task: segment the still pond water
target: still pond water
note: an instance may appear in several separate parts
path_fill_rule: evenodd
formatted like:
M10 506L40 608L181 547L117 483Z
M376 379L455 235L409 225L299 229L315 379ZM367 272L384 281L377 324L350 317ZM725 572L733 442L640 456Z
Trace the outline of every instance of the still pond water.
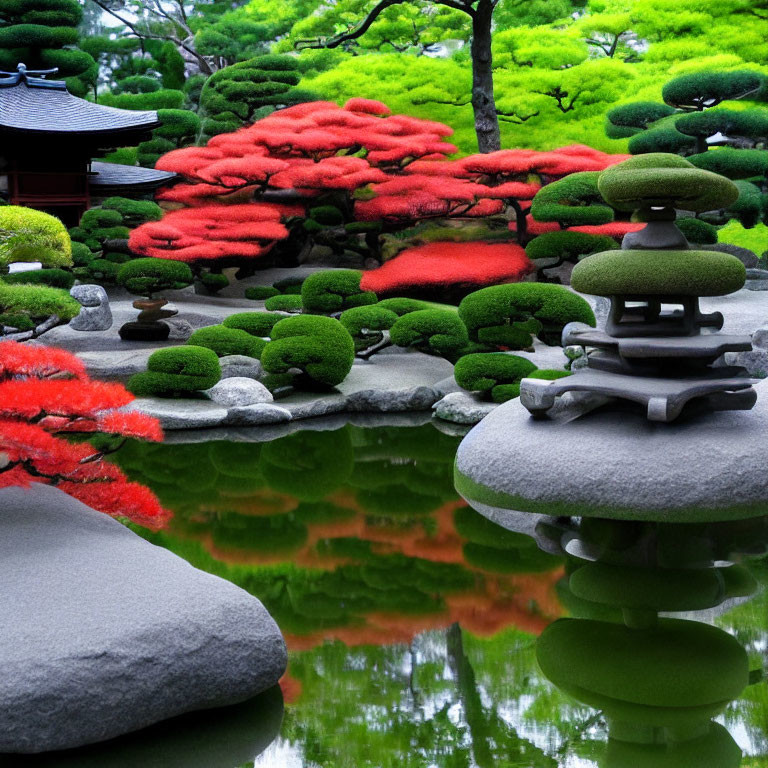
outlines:
M216 441L157 445L129 443L113 457L133 479L148 485L176 515L168 531L146 536L203 569L230 580L260 598L282 628L290 653L289 669L278 688L241 707L181 719L47 765L162 768L582 768L729 768L768 765L768 685L762 676L768 645L768 603L766 599L768 523L763 519L735 524L663 526L597 521L543 520L534 537L495 526L468 507L453 489L452 468L459 437L443 434L428 423L414 427L343 428L299 432L264 443ZM574 617L538 649L559 689L543 675L537 662L537 638L556 618ZM681 637L679 625L656 620L656 610L689 620ZM749 683L739 677L744 651L748 659Z

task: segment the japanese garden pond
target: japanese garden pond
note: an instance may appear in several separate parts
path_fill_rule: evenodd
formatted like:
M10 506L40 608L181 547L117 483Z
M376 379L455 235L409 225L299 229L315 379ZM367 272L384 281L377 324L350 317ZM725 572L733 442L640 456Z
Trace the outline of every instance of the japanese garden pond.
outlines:
M231 581L259 598L277 621L289 647L289 668L279 687L242 706L198 714L67 755L20 758L12 765L311 768L474 767L554 768L558 767L768 766L768 691L762 675L768 643L767 563L768 524L764 518L728 524L674 525L552 519L527 532L504 530L471 509L453 487L453 463L460 438L426 424L364 428L350 424L295 432L266 442L214 440L157 444L130 441L110 457L133 479L150 487L175 516L164 532L135 531L200 568ZM640 623L644 612L611 599L612 582L633 599L625 574L637 572L638 556L646 567L643 597L667 616L689 619L690 637L673 670L653 642L666 645L664 633L632 648L632 658L601 668L601 636L574 637L556 655L568 668L550 676L576 675L568 693L545 678L537 660L537 638L561 616L602 630ZM727 634L729 653L746 654L749 681L709 646L708 624ZM585 565L607 571L577 583L570 577Z

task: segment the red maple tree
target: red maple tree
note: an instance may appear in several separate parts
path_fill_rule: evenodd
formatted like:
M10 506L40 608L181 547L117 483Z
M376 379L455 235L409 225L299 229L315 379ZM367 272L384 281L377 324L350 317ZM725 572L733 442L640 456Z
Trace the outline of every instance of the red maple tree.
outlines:
M112 516L124 517L149 528L160 528L170 516L149 489L128 480L118 467L104 460L105 450L96 448L80 438L85 434L96 433L157 441L163 438L158 421L139 413L116 410L134 400L133 396L120 384L95 381L89 378L81 361L73 355L61 349L25 345L12 341L0 342L0 487L27 486L33 482L54 485L91 507Z
M339 228L347 240L364 238L366 249L378 258L378 235L406 229L423 220L501 218L503 227L512 218L518 243L526 243L529 204L542 185L577 171L601 170L626 158L575 145L552 151L507 150L450 160L457 148L446 140L453 131L444 124L393 113L381 102L354 98L341 107L330 102L309 102L280 110L237 132L214 136L206 146L174 150L158 160L157 168L176 173L183 180L158 192L157 199L172 209L161 221L144 224L132 232L129 246L138 254L202 264L232 265L263 257L288 238L311 238L310 229L300 226L318 206L333 206L344 219ZM292 253L303 244L290 240Z

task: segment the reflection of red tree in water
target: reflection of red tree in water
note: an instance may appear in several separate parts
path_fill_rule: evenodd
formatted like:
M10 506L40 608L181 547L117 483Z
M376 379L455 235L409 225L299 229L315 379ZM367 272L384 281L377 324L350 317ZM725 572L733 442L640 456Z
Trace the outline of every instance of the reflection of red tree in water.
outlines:
M467 540L456 531L454 513L467 505L461 500L449 501L427 515L430 525L429 533L419 522L406 526L373 521L351 490L341 489L327 496L326 501L357 513L344 519L309 524L307 538L301 546L288 554L249 550L217 544L210 532L199 532L196 536L215 559L236 566L263 566L289 562L301 568L331 571L340 566L357 564L356 558L328 553L320 545L325 541L336 539L358 539L372 544L372 554L379 555L398 554L431 562L457 565L477 574L476 582L470 590L446 593L442 597L445 607L442 611L416 614L393 612L369 612L365 614L365 623L332 627L301 634L285 633L286 643L291 651L309 650L329 640L337 640L349 646L407 644L418 634L426 631L443 629L456 622L475 635L488 636L510 627L537 634L563 613L553 589L563 573L559 567L544 573L496 573L468 563L463 550ZM223 497L222 506L246 515L269 516L289 513L296 503L292 497L260 491L252 497Z
M113 516L122 516L147 527L158 528L167 520L168 513L148 488L128 480L119 468L101 460L104 452L83 441L74 442L65 438L65 434L97 433L159 441L162 436L158 421L138 413L125 413L118 410L134 398L122 385L93 381L87 376L82 362L66 351L52 348L27 346L10 341L0 343L0 487L27 486L33 482L54 485L91 507Z

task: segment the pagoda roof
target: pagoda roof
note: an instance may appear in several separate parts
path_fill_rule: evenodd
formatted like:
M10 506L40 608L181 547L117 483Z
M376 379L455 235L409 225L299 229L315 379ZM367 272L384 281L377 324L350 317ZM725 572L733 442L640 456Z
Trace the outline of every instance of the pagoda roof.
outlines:
M16 73L0 72L0 133L48 134L63 137L88 136L95 138L119 134L151 131L161 124L155 111L137 111L114 108L87 101L70 94L64 82L47 80L38 75L52 74L56 70L30 71L20 64Z
M89 174L89 187L92 194L108 194L124 192L129 190L137 192L150 192L158 187L171 182L176 178L176 174L155 169L111 163L92 161L91 166L91 174Z

